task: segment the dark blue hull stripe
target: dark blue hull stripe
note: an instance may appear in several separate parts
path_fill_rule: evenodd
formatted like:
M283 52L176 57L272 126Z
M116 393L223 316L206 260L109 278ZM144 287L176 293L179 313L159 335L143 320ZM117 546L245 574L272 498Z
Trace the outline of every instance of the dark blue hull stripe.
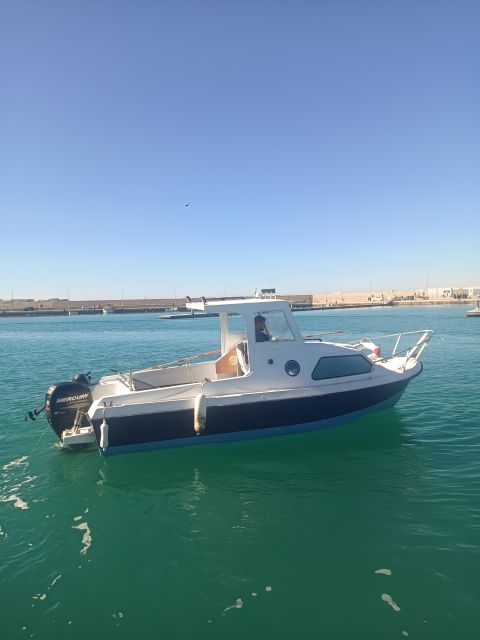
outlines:
M391 408L399 399L402 392L376 405L334 418L314 422L285 426L232 432L213 435L202 435L177 439L117 446L100 451L103 455L107 456L169 448L175 448L192 445L200 445L270 437L288 435L338 426L376 411Z
M262 437L317 429L341 423L376 410L392 406L397 402L409 381L408 379L380 386L327 395L271 401L259 401L254 403L234 406L215 406L207 408L206 430L201 436L195 436L193 409L120 418L107 418L109 447L101 453L106 455L131 451L240 439ZM95 437L100 442L100 421L94 421Z

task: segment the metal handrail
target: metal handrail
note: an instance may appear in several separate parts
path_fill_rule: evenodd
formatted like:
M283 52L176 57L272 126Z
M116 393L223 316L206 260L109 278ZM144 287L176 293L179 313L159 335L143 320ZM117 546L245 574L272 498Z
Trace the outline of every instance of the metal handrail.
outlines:
M355 345L360 346L365 341L373 342L375 340L380 340L383 338L392 338L396 337L397 339L391 353L387 356L379 358L374 362L378 363L385 362L399 355L405 355L404 370L410 359L418 360L429 341L434 331L427 329L413 331L403 332L392 334L388 334L381 336L375 336L371 338L365 338ZM417 334L422 334L414 345L411 345L402 350L398 350L402 337L408 335L414 335Z

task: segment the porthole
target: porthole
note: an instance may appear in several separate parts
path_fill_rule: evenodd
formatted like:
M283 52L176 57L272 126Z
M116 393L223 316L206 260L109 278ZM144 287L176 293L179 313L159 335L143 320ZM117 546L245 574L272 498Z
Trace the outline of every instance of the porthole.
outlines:
M300 371L300 366L298 362L294 360L290 360L286 362L285 366L285 370L288 375L293 377L294 376L298 375Z

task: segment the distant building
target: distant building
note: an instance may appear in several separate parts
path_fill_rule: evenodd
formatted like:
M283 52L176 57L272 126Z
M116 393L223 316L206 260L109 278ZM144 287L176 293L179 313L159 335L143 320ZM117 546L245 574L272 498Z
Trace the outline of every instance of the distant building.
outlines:
M453 298L453 288L444 286L445 287L428 288L427 293L428 291L428 297L433 299L438 298Z
M468 293L468 298L479 298L480 296L480 286L476 286L478 287L467 287L466 289Z
M429 298L441 298L464 299L480 297L480 286L470 286L468 287L446 287L428 288L428 294Z

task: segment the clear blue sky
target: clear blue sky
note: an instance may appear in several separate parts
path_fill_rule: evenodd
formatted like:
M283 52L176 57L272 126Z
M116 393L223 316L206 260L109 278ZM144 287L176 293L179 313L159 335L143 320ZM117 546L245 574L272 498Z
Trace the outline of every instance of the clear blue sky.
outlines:
M430 286L480 285L480 3L476 1L408 0L61 0L3 1L0 5L0 212L1 216L0 297L66 297L68 289L72 299L104 297L151 297L197 295L242 294L259 287L275 287L284 293L419 287Z

